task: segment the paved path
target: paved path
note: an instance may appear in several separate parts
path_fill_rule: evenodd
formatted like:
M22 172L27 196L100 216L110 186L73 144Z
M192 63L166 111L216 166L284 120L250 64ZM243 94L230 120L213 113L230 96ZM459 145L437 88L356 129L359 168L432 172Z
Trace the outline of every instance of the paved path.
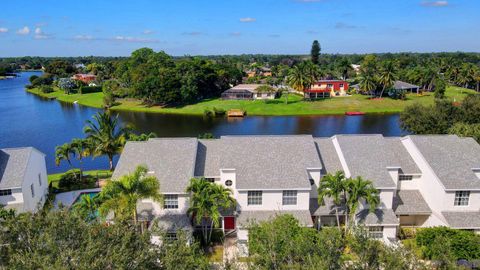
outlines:
M58 209L60 205L67 207L71 207L71 206L75 201L82 193L99 192L101 191L101 188L95 188L93 189L89 189L79 190L61 193L56 194L54 204L54 209Z

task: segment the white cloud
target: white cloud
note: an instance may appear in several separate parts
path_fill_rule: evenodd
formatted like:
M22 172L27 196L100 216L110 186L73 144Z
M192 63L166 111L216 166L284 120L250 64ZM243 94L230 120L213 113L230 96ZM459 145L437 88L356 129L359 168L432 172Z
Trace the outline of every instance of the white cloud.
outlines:
M96 39L92 36L88 35L77 35L72 39L77 40L85 40L85 41L89 40L93 40Z
M35 27L34 34L35 32L34 39L40 40L43 39L48 39L52 38L52 36L48 34L44 33L40 27L37 27L36 29Z
M28 35L30 32L30 30L28 26L24 26L23 28L19 29L18 29L16 33L19 35Z
M149 29L147 29L142 32L142 33L146 35L149 35L154 33L154 31Z
M159 42L159 41L155 39L141 38L125 36L117 36L112 39L114 41L123 42L142 43L155 43Z
M0 33L4 33L8 32L9 29L8 28L0 27Z
M40 35L42 34L42 32L41 28L37 27L35 30L35 34Z
M256 20L256 18L246 17L244 18L240 18L240 22L247 23L255 22Z
M425 7L445 7L449 5L448 1L424 1L420 3L422 4L421 5Z

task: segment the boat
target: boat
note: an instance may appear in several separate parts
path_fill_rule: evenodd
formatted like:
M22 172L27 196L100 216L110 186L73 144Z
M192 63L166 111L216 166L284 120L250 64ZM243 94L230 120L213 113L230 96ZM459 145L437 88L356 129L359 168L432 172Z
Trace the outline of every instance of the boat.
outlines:
M349 111L345 112L345 115L350 116L354 116L365 115L365 112L353 111Z

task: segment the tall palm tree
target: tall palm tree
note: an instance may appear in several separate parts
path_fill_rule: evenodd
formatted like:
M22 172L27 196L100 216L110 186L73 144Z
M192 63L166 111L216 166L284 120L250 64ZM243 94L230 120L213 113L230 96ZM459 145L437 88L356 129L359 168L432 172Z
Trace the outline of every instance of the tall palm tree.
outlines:
M338 210L339 206L341 205L343 196L345 196L346 180L344 173L341 171L337 171L334 175L330 174L323 176L320 182L318 189L318 201L321 205L327 197L332 199L335 206L335 212L337 225L340 230L340 224Z
M116 180L108 180L105 186L99 195L102 202L99 208L100 215L104 217L112 210L118 217L133 220L134 224L136 225L138 221L137 214L137 202L143 199L151 199L163 205L163 196L160 190L160 184L156 177L147 175L148 169L143 166L138 166L133 173L125 175Z
M109 166L111 172L114 169L113 162L113 157L116 155L121 153L129 135L131 129L119 125L118 115L111 117L109 112L100 113L100 112L93 116L95 121L87 120L87 124L84 129L84 132L87 136L87 138L91 144L91 148L93 156L97 156L106 155L109 160Z
M343 58L339 63L337 67L339 73L340 73L343 80L346 80L348 77L349 72L353 70L353 68L348 58Z
M355 215L361 200L365 200L367 202L370 212L374 212L380 202L379 196L379 192L373 185L371 181L365 180L359 176L359 177L352 179L347 180L346 184L347 204L346 202L347 210L347 219L353 221Z
M71 166L69 167L73 167L73 165L71 161L71 156L75 155L75 151L73 149L71 144L67 143L64 144L56 147L55 152L55 160L56 166L59 166L61 162L61 161L65 161Z
M321 71L316 65L309 61L307 61L295 66L291 69L287 78L287 83L293 88L298 91L302 92L306 89L310 87L315 81L319 79L321 75Z
M382 86L382 90L380 94L380 97L382 97L385 90L386 89L392 87L397 79L396 70L394 63L391 61L386 61L381 65L380 70L378 81Z
M80 181L82 180L83 172L83 168L82 164L83 162L83 158L87 157L90 155L91 151L91 144L89 140L85 139L73 139L71 143L70 144L71 149L73 152L75 157L79 160L80 166L79 171L80 169Z
M97 213L99 205L99 201L98 196L91 197L89 194L84 194L80 196L80 201L74 204L72 208L74 212L78 214L86 220L88 221L92 221L96 219L97 217Z
M202 178L192 178L189 185L186 190L187 192L191 194L190 205L188 212L192 217L194 217L197 224L201 224L203 238L206 245L210 243L214 226L219 226L221 216L220 209L227 209L235 205L235 200L232 196L232 191L224 186L209 182ZM211 224L207 224L207 219Z
M375 76L370 72L362 72L362 73L359 79L359 84L361 91L363 91L370 94L371 95L373 95L374 90L376 90L377 86L377 82Z

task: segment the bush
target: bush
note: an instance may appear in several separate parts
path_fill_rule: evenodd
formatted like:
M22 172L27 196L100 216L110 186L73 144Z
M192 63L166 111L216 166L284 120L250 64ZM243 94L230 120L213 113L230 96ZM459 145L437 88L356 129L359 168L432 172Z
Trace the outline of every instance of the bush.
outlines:
M70 94L72 90L76 88L77 87L76 82L69 78L60 78L58 81L58 87L65 91L66 94Z
M79 89L79 93L82 94L95 93L102 92L102 87L100 86L81 86Z
M59 184L59 188L62 189L70 189L77 184L78 184L79 180L80 172L78 169L73 169L66 172L60 177Z
M480 259L480 235L476 235L475 233L468 231L453 229L445 227L436 227L432 228L425 228L417 230L416 244L424 247L424 256L431 259L436 259L436 250L438 248L434 245L441 239L445 239L450 245L452 254L455 259L465 259L469 260L474 259Z
M35 76L34 74L30 79L31 79L31 84L36 87L43 85L51 85L53 81L52 77L46 76L37 77L33 79L31 78Z
M208 109L205 109L203 115L204 113L204 117L209 118L213 118L214 116L214 112Z
M43 86L40 86L40 90L41 92L46 94L54 92L54 91L53 87L45 85L41 85Z
M401 228L400 233L400 239L410 239L415 238L416 234L416 229L414 228Z
M226 114L226 110L225 110L221 108L219 108L213 107L213 110L215 117L224 116Z

